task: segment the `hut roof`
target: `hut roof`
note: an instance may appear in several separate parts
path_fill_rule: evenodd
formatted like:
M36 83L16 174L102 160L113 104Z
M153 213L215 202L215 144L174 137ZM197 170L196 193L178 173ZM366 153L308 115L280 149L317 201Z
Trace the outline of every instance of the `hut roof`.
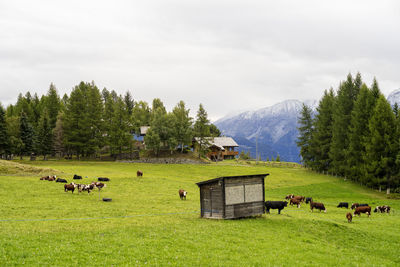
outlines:
M210 146L215 146L221 149L221 150L225 150L224 147L237 147L239 146L234 140L232 137L208 137L208 140L210 144ZM195 141L199 142L198 141L199 137L195 137Z
M220 177L204 181L197 183L195 183L199 186L201 185L210 183L224 179L241 178L250 178L261 177L265 177L269 175L270 174L256 174L252 175L248 175L232 176L228 176Z

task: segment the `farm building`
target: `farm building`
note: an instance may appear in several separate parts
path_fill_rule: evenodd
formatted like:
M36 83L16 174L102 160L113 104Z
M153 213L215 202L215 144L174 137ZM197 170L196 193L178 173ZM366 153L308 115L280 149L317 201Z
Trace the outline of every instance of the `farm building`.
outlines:
M256 175L230 176L217 178L197 183L199 187L200 193L201 217L205 218L226 219L230 219L261 215L264 213L265 192L264 185L264 178L270 174L260 174Z
M238 145L234 140L233 138L229 137L210 137L209 136L208 141L210 143L209 147L209 151L206 156L211 160L218 161L220 161L226 159L233 159L237 154L238 156L238 151L235 151L235 147L238 147ZM194 138L194 143L198 143L198 138Z

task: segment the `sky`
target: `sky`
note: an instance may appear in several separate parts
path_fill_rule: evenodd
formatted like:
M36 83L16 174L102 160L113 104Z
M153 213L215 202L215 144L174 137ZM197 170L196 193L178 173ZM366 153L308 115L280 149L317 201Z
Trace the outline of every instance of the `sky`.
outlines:
M16 102L19 93L36 92L40 95L47 93L50 83L54 83L60 95L67 94L81 81L94 81L98 87L116 91L120 94L130 91L135 100L143 100L151 103L153 98L161 98L169 111L182 99L194 116L201 102L213 121L233 112L263 108L288 99L320 99L325 89L334 88L350 73L360 72L368 86L376 76L381 90L386 96L392 91L400 88L400 1L341 0L265 1L241 0L220 1L216 0L186 1L155 0L137 1L68 0L34 1L17 0L13 1L0 0L0 102L6 105Z

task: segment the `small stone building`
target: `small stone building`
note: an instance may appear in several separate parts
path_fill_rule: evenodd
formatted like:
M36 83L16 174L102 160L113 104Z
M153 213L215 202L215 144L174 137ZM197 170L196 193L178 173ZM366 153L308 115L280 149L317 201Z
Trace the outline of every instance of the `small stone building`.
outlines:
M200 189L200 195L201 217L205 218L226 219L231 219L238 218L261 215L264 213L265 191L264 186L264 178L270 174L258 174L254 175L230 176L217 178L197 183Z

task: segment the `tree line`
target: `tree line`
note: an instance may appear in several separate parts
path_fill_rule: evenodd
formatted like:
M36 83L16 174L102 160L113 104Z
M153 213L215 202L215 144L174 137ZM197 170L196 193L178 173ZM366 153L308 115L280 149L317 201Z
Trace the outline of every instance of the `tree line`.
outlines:
M45 160L48 155L86 157L95 157L105 153L115 155L132 150L135 143L133 135L140 135L140 126L150 126L150 129L145 137L146 147L158 154L160 150L168 150L172 152L178 149L182 153L186 147L191 145L194 136L206 137L217 136L221 134L217 127L209 122L205 108L200 104L196 119L191 118L184 102L180 101L171 112L167 112L163 102L158 98L153 99L151 107L146 101L135 101L129 91L124 95L119 95L113 90L104 89L100 91L94 82L89 83L81 82L72 89L70 95L59 96L55 85L51 84L47 94L40 96L28 92L24 95L20 94L16 103L9 105L5 108L0 104L0 154L2 158L9 158L13 155L42 155ZM206 148L204 146L199 149L204 154Z
M392 107L380 91L376 78L370 87L363 83L360 72L354 77L349 73L346 80L341 82L336 92L332 89L326 90L314 114L311 108L303 104L302 110L298 122L299 137L297 143L299 147L302 162L306 167L319 172L328 173L350 179L363 185L379 189L386 189L388 194L392 188L400 190L400 119L399 108L397 104Z

